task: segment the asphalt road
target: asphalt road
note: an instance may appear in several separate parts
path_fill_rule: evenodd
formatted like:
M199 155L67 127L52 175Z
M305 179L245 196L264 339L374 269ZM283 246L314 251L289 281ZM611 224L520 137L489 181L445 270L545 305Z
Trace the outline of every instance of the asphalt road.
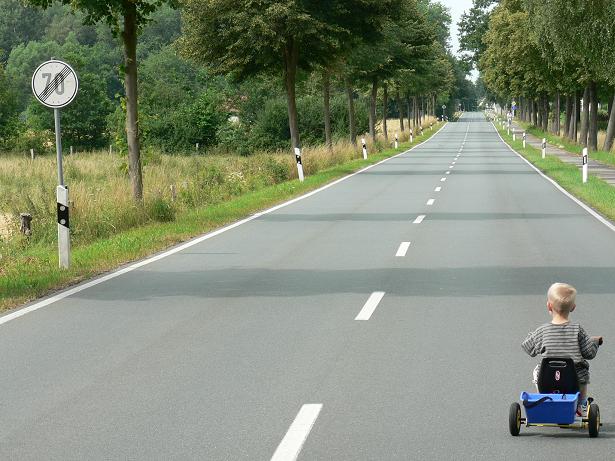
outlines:
M0 325L0 460L164 459L255 460L289 459L300 450L299 460L613 459L615 448L615 334L615 233L544 179L507 148L481 114L469 112L421 146L300 201L261 216L214 237ZM591 392L600 406L604 425L599 439L589 439L586 432L557 429L522 428L521 438L510 437L507 426L508 408L522 390L531 390L531 372L536 362L519 349L525 335L548 318L544 305L546 289L554 281L566 281L578 287L578 307L572 316L592 334L604 334L606 342L591 365Z

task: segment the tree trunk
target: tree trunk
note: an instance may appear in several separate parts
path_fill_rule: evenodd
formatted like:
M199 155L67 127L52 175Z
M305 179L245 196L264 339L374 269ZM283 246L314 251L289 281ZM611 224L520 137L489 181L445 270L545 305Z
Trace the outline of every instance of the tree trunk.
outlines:
M569 137L570 137L570 124L572 112L572 103L570 95L566 95L565 100L565 111L564 132L564 136Z
M578 132L579 103L579 98L576 89L572 97L572 110L570 124L570 131L569 138L575 142L577 142Z
M598 104L597 85L595 81L592 81L589 86L590 86L590 95L589 99L590 103L589 123L588 128L588 148L593 151L597 150L598 119L597 115L598 111Z
M555 96L553 104L552 119L552 132L559 136L560 130L560 95L558 90Z
M398 111L399 120L400 126L400 131L403 132L405 131L404 120L403 111L399 89L397 89L396 92L396 103Z
M331 150L332 144L331 119L330 104L330 76L329 72L326 68L323 72L323 99L324 117L325 139L326 146Z
M581 123L580 136L579 143L583 145L583 146L587 146L588 131L589 117L589 96L590 90L588 84L585 88L583 95L583 106L581 116Z
M291 148L300 148L300 140L298 128L298 121L296 101L296 76L298 64L298 59L299 53L297 44L294 40L290 39L285 46L285 61L284 78L287 97L289 124L291 140Z
M549 111L549 100L547 94L543 94L542 97L543 118L542 123L542 129L545 133L546 132L548 131Z
M383 135L384 133L385 142L388 142L388 131L387 120L388 92L388 87L387 82L383 83Z
M408 128L411 130L413 121L412 117L411 104L410 96L406 93L405 97L406 101L407 108L407 112Z
M603 150L607 152L611 150L613 145L613 141L615 137L615 110L612 109L615 104L615 93L611 104L609 104L610 108L611 108L610 113L607 129L605 141L603 146Z
M539 96L537 101L536 102L536 117L537 117L535 126L540 129L542 128L542 114L543 116L542 100L541 96Z
M377 99L378 81L378 77L372 77L372 87L370 97L369 123L370 136L374 142L376 139L376 107Z
M349 80L347 77L346 82L346 89L348 100L349 127L350 139L351 143L356 146L357 143L356 138L356 125L354 103L354 97L352 88Z
M140 155L138 115L137 57L137 11L134 3L128 1L125 12L122 36L124 51L125 83L126 105L126 131L128 148L129 172L132 188L133 198L137 201L142 201L143 197L143 186L142 171Z
M531 124L536 127L538 126L538 116L536 108L536 102L534 98L532 98L531 103L531 115L532 121L531 119Z

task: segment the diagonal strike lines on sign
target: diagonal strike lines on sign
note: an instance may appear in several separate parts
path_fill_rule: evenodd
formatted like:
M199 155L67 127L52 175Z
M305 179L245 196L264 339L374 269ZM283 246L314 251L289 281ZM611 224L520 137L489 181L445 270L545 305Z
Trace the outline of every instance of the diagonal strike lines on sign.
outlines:
M61 85L71 72L68 67L64 67L62 71L54 76L51 82L47 85L43 91L39 96L43 101L45 100Z

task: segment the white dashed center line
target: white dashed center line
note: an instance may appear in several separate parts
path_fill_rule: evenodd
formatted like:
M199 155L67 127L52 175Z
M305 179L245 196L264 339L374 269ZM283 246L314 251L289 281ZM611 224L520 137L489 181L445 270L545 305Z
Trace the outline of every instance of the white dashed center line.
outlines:
M429 199L426 204L426 205L430 206L434 204L435 200L436 199Z
M399 247L395 256L398 257L405 257L408 250L410 246L411 242L401 242L400 246Z
M369 320L378 305L384 296L386 292L373 292L368 299L363 307L359 313L354 320L362 320L364 321Z
M443 188L439 186L435 188L434 191L436 192L440 192L442 189Z
M304 404L301 408L287 432L272 457L270 461L292 461L296 460L323 406L322 404Z
M440 179L441 182L445 182L446 181L446 177L444 177Z
M419 224L423 221L426 216L427 215L418 215L413 222L415 224Z
M452 172L449 171L446 171L445 174L448 175Z

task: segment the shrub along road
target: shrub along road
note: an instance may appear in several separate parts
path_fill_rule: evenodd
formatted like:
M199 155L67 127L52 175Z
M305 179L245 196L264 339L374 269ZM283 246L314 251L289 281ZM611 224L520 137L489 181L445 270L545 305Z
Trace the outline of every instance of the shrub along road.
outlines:
M167 256L0 325L2 408L0 414L0 459L293 459L298 452L300 459L560 459L587 457L607 459L612 451L615 409L611 383L615 380L613 337L615 289L615 232L545 180L503 143L481 114L467 114L457 123L451 123L425 144L326 189ZM522 438L508 436L508 405L529 387L534 360L523 355L519 344L529 331L547 320L545 292L554 281L566 281L579 288L578 309L572 316L592 334L603 334L607 342L592 364L591 392L600 404L604 426L600 439L588 439L587 433L548 429L522 429Z

